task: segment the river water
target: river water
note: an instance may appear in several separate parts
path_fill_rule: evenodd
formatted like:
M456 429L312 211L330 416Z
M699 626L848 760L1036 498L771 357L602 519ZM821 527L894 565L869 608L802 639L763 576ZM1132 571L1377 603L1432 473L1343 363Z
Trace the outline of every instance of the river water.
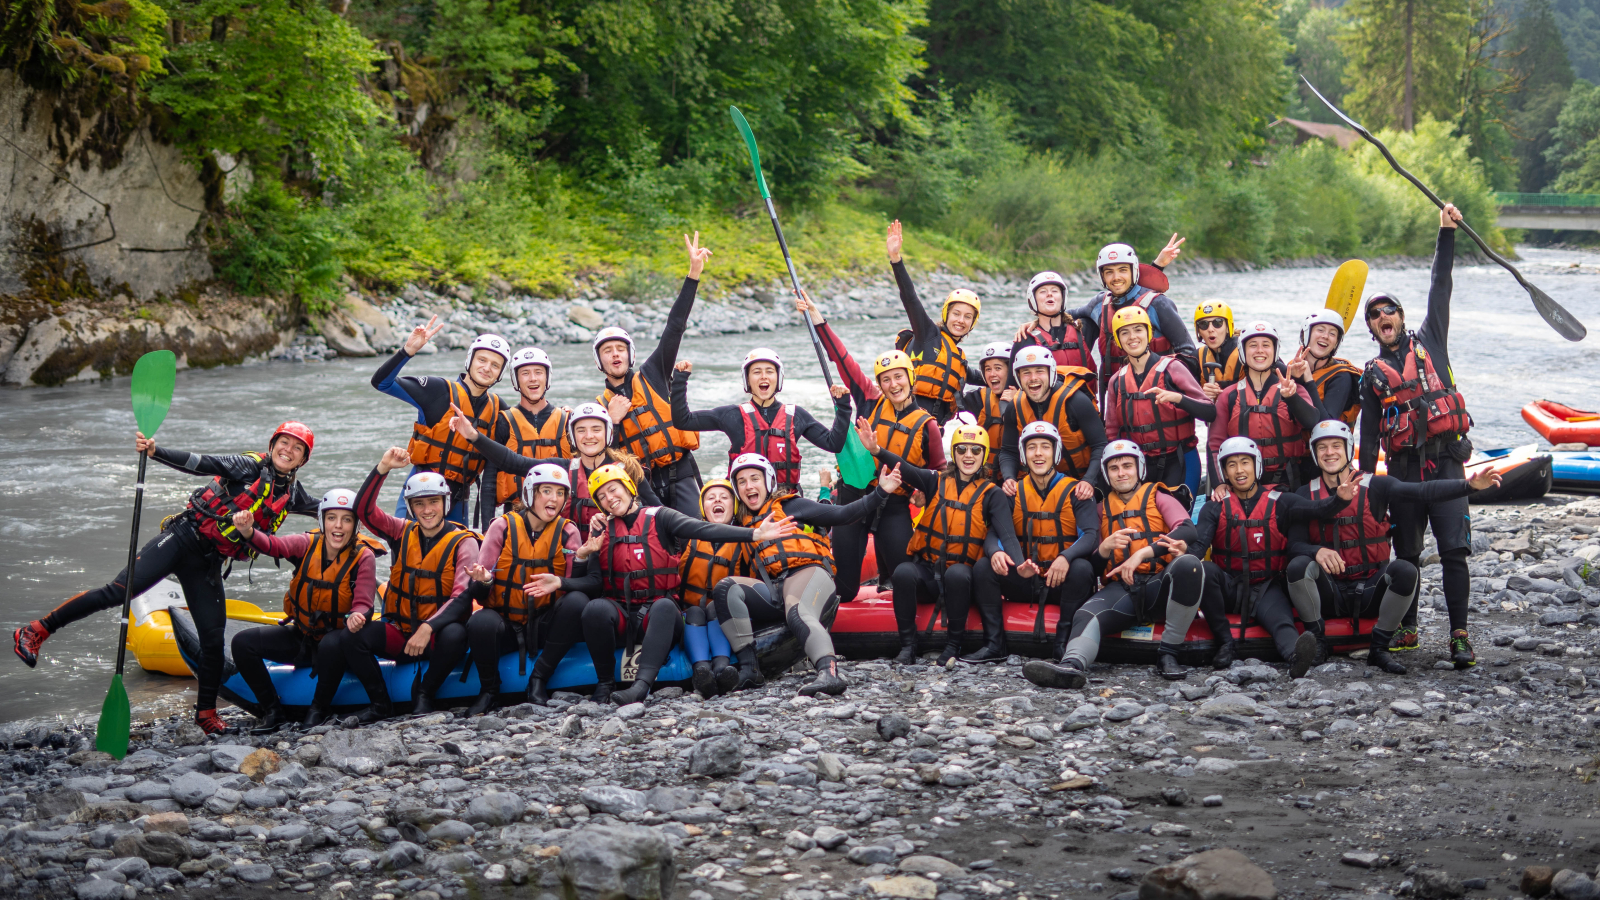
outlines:
M75 593L104 583L125 563L135 466L127 378L103 383L0 392L0 574L7 589L0 597L3 636ZM271 428L284 419L303 420L315 430L318 446L302 477L317 496L331 487L357 487L387 446L404 446L412 419L411 408L370 388L375 359L343 359L325 363L281 363L180 373L172 409L157 437L163 446L214 454L260 449ZM1523 403L1542 396L1583 408L1600 407L1593 381L1600 335L1575 345L1561 339L1535 314L1523 290L1499 267L1459 266L1456 275L1450 348L1455 371L1475 418L1474 440L1482 449L1536 440L1518 414ZM116 616L108 612L67 628L46 642L38 669L28 670L8 652L0 659L0 721L33 716L96 715L115 664ZM680 355L697 363L690 398L697 408L741 400L738 365L751 345L771 345L790 363L783 397L819 413L831 408L804 328L764 334L686 338ZM1185 313L1200 299L1228 299L1242 322L1264 317L1278 326L1291 353L1302 317L1321 306L1333 270L1320 268L1176 277L1171 294ZM1600 328L1600 254L1524 248L1525 273L1592 328ZM550 398L565 406L594 397L601 382L587 344L547 347L557 367ZM129 655L127 687L137 710L154 713L193 705L193 680L142 672ZM150 467L143 533L146 540L200 482L157 464ZM228 581L229 595L277 610L289 573L262 559L251 570L239 565ZM1425 307L1428 271L1417 268L1373 270L1367 289L1395 292L1418 322ZM1027 314L1023 298L984 295L984 314L970 343L1004 339ZM869 320L842 324L841 331L859 359L887 346L903 321ZM413 359L406 372L453 377L459 370L459 352ZM704 436L698 459L707 476L726 464L727 441L719 434ZM1359 325L1341 353L1359 365L1376 348ZM290 517L286 532L310 528L310 519ZM400 480L392 478L386 494L392 504ZM817 465L805 477L814 491ZM651 339L640 335L642 353Z

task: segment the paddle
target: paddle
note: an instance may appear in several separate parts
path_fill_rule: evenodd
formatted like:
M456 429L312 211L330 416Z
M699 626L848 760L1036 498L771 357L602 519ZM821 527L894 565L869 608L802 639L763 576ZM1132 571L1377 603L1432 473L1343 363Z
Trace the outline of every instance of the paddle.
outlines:
M123 681L129 620L137 555L147 460L147 455L140 453L138 463L124 602L122 606L115 673L103 705L96 733L96 748L121 760L127 755L131 728L131 707ZM154 436L169 410L175 385L176 357L171 350L147 352L137 361L133 370L131 390L132 405L139 431L149 438Z
M1586 327L1539 288L1527 281L1517 268L1490 248L1487 243L1464 221L1457 223L1486 255L1509 272L1528 293L1537 311L1556 332L1570 341L1581 341L1586 335ZM1437 206L1442 209L1445 204L1436 194L1399 164L1388 148L1365 128L1344 114L1326 98L1302 75L1302 80L1317 98L1347 125L1378 148L1392 168L1415 186Z
M1363 260L1353 259L1345 262L1339 266L1330 284L1325 307L1340 313L1344 320L1345 333L1348 333L1360 306L1361 297L1368 275L1369 267Z
M755 179L776 235L794 292L799 295L801 291L797 276L768 187L761 169L758 145L748 122L736 106L730 106L730 115L745 141L753 167ZM853 429L847 429L844 450L836 455L842 480L853 487L863 489L869 486L877 473L874 459L861 444ZM825 352L816 328L809 315L803 315L827 385L831 389L833 384Z

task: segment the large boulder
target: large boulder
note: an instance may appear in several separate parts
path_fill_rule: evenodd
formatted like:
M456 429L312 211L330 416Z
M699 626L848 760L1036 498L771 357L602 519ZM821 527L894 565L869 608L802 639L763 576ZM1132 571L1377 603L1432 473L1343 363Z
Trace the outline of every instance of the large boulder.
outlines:
M138 857L147 861L153 866L176 868L191 858L190 848L187 840L179 835L166 832L126 833L117 838L112 848L117 857Z
M687 762L689 774L719 777L736 775L740 772L743 761L742 739L735 735L721 735L697 741L690 749Z
M671 847L661 832L647 827L621 824L587 826L570 834L560 843L559 874L564 900L665 900L672 896L677 873Z
M399 734L390 730L366 728L349 730L336 730L325 734L322 743L322 765L343 770L351 774L370 774L387 765L403 761L408 752Z
M327 313L308 317L317 334L321 335L329 346L336 350L340 356L363 357L376 356L376 351L368 341L360 323L342 309L335 308Z
M351 292L346 295L343 311L360 326L369 345L375 350L386 352L398 348L402 342L385 314L358 294Z
M1139 900L1276 900L1277 891L1270 875L1236 850L1223 848L1207 851L1186 857L1173 864L1152 869L1147 872L1139 888Z
M485 793L474 798L468 805L465 817L468 823L483 823L493 827L505 826L520 820L526 811L525 801L518 794L506 792Z

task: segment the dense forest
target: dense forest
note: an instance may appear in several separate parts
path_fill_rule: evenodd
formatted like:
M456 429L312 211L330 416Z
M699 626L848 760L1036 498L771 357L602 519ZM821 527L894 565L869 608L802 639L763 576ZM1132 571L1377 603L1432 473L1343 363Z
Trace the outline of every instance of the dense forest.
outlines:
M575 278L601 277L620 295L658 293L675 264L675 232L696 227L718 251L714 288L777 275L747 160L726 108L737 104L753 123L801 265L814 276L881 264L881 222L892 216L907 222L912 261L968 269L1080 268L1110 238L1153 248L1172 230L1189 234L1194 254L1264 261L1315 255L1426 253L1435 215L1367 146L1307 140L1285 119L1334 121L1298 81L1302 74L1386 140L1406 164L1481 224L1493 220L1492 190L1600 192L1600 0L583 0L0 0L0 65L122 130L145 121L192 156L208 188L207 236L222 276L246 292L295 292L311 305L330 301L345 274L369 284L503 282L542 294L571 293Z

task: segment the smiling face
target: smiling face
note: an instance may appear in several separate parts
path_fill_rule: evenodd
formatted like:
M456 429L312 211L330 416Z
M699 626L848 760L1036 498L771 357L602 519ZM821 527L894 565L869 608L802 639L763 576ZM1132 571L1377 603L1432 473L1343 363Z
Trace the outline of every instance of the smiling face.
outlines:
M535 517L547 524L555 520L566 505L568 488L551 484L539 484L536 488L530 510Z
M609 378L620 379L627 373L629 366L629 345L621 339L612 339L601 344L597 349L597 353L603 373Z
M1318 467L1322 472L1332 475L1344 471L1349 464L1346 440L1340 438L1325 438L1315 442L1312 447Z
M606 424L595 418L583 418L573 424L572 429L575 443L580 454L587 458L596 458L604 452L606 445Z
M1334 325L1327 323L1320 323L1312 326L1308 334L1307 350L1311 356L1320 361L1328 359L1336 351L1339 341L1339 331Z
M1222 462L1224 476L1232 488L1238 493L1247 493L1253 489L1256 483L1255 460L1253 456L1242 454L1235 454L1225 458Z
M632 509L636 498L620 481L611 481L601 486L595 495L594 499L601 510L610 516L620 516L625 515Z
M704 513L706 521L718 524L729 524L734 520L735 498L732 492L725 487L719 485L708 488L703 495Z
M756 400L764 405L774 397L777 391L777 367L772 363L763 361L751 364L748 368L747 390Z
M425 533L431 534L437 531L443 524L446 514L446 502L448 498L441 496L416 497L409 502L409 507L412 518L417 521Z
M945 319L945 326L952 335L958 338L963 337L971 331L974 326L978 316L978 311L970 304L963 302L955 302L950 304Z
M1017 370L1018 382L1029 399L1036 402L1042 400L1049 391L1051 384L1053 371L1051 366L1027 366Z
M1228 336L1225 317L1214 316L1200 319L1196 324L1196 331L1201 342L1214 351L1221 347Z
M345 509L330 509L322 515L322 528L328 548L334 553L340 552L352 542L356 533L356 521L353 511Z
M1061 287L1055 284L1046 284L1040 286L1034 293L1034 304L1039 315L1047 317L1053 317L1061 313L1064 302L1064 297Z
M1392 347L1396 345L1404 331L1404 311L1390 301L1385 300L1369 305L1367 312L1367 323L1369 330L1383 347Z
M290 435L284 434L278 436L269 446L269 456L276 471L280 474L288 474L303 465L308 455L306 443Z
M543 400L547 388L548 374L546 366L535 364L521 366L516 373L517 388L521 397L531 404L535 404Z
M1124 326L1118 329L1116 333L1117 340L1126 356L1135 357L1143 356L1147 352L1149 341L1149 328L1141 322Z
M482 388L491 387L498 379L506 361L504 357L497 353L483 348L475 351L468 368L468 376L476 385Z
M897 406L901 405L909 399L912 391L912 384L910 374L904 369L898 368L887 371L878 376L879 390Z
M1042 477L1053 471L1056 464L1055 457L1055 442L1049 438L1043 437L1031 438L1025 442L1024 449L1025 460L1028 469L1031 474Z
M1276 342L1268 336L1256 336L1246 339L1243 343L1241 352L1248 367L1252 370L1258 372L1265 372L1271 369L1277 359Z
M1132 456L1120 456L1105 462L1104 466L1108 481L1113 490L1121 494L1130 493L1138 487L1139 481L1137 458Z
M953 445L952 450L952 455L957 468L962 476L969 478L976 474L983 464L986 454L985 448L980 444L964 443Z
M1003 358L996 357L985 359L981 362L982 374L985 384L991 391L998 392L1006 388L1009 375L1009 363Z
M1134 279L1132 265L1127 263L1114 263L1101 268L1100 272L1103 284L1114 296L1120 296L1127 293L1133 287Z
M752 511L759 510L767 500L768 493L766 483L766 476L764 470L757 468L746 468L740 470L736 475L734 480L740 498L746 507Z

